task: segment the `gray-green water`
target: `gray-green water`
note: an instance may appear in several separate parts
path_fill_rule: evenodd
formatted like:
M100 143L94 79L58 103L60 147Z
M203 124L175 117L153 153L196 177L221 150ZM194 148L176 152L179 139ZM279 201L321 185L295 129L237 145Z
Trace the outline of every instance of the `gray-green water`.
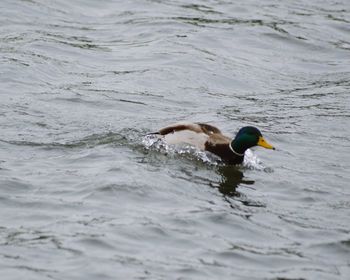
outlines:
M0 279L296 279L350 279L350 191L349 186L350 148L350 5L348 0L330 1L257 1L182 0L91 1L1 0L0 7ZM210 122L232 136L243 125L258 126L267 139L278 148L276 152L256 148L248 165L240 168L217 166L203 161L193 153L169 153L145 146L143 135L173 122L182 120Z

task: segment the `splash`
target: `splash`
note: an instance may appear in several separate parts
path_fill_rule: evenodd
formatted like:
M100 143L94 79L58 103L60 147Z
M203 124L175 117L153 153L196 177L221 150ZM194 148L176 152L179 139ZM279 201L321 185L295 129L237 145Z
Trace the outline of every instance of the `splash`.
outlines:
M170 145L165 142L159 135L154 134L150 134L143 137L142 143L147 150L155 150L164 154L171 155L181 155L198 160L211 165L218 165L223 164L220 158L214 154L209 152L203 151L193 146L188 144L174 145ZM245 157L241 168L248 169L261 170L265 170L265 167L257 156L252 151L248 149L245 153Z
M247 169L260 170L265 170L266 167L265 167L261 161L257 156L252 150L248 149L247 151L246 149L243 165L243 167Z
M195 147L191 145L185 143L177 145L170 145L165 142L162 138L155 134L151 134L144 137L143 136L142 143L146 149L151 150L155 150L164 154L175 156L176 155L181 155L193 159L201 161L201 162L213 165L217 165L221 163L220 158L213 154L205 151L202 151Z

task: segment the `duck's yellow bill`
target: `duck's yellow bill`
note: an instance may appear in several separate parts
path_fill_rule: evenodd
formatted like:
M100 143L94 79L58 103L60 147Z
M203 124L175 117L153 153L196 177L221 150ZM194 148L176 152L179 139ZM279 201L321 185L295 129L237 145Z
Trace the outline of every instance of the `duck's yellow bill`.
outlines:
M261 136L260 135L257 145L260 146L261 146L268 149L274 149L272 150L276 149L270 144Z

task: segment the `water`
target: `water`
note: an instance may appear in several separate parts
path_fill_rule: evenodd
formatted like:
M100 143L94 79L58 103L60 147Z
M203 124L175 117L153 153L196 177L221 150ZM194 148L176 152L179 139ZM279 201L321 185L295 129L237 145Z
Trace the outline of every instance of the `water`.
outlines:
M0 259L1 279L317 279L347 279L350 272L350 192L349 188L350 146L349 114L350 66L350 5L348 1L217 1L146 0L130 1L74 1L6 0L0 2L0 212ZM278 150L255 149L241 167L222 166L209 156L187 148L169 152L145 145L144 135L170 123L181 120L208 122L219 127L231 136L243 125L256 125Z

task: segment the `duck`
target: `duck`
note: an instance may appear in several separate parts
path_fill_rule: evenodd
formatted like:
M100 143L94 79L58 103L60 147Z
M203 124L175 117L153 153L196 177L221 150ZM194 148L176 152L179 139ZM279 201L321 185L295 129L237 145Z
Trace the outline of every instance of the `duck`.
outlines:
M168 144L174 145L184 143L192 145L203 151L211 152L217 156L225 163L234 165L243 163L245 151L250 148L256 146L260 146L269 149L275 150L275 148L265 140L259 129L253 126L247 126L240 128L234 139L223 134L220 129L212 125L205 123L196 123L182 122L169 125L158 130L158 131L150 134L155 134L162 139Z

